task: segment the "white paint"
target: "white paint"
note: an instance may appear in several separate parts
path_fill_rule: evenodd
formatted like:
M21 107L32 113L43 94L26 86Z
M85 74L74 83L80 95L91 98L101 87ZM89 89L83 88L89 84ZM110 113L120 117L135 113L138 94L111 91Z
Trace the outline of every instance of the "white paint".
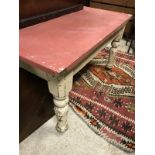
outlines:
M53 68L53 66L48 66L51 68Z
M30 56L30 58L34 58L34 56Z
M65 69L62 67L58 69L60 70L58 71L63 71Z
M50 92L53 96L54 97L53 99L55 106L54 108L57 119L57 123L56 127L57 131L61 132L65 132L68 128L67 118L68 108L68 104L69 98L68 100L69 93L72 88L73 76L73 72L71 72L71 73L67 75L60 80L56 79L58 78L51 77L48 82L48 87Z

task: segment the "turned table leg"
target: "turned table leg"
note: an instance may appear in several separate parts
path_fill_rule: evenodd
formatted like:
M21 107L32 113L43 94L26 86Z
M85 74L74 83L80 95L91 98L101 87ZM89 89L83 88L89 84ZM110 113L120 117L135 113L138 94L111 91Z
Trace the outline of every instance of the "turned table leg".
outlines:
M69 92L72 88L73 74L71 73L66 76L60 79L61 78L52 78L52 76L48 82L48 87L50 92L53 96L53 100L55 105L54 109L57 120L56 130L59 132L65 132L68 128L67 117L68 111L69 93Z
M54 97L54 102L55 106L54 109L57 119L57 121L56 130L60 132L65 132L68 128L67 118L68 110L68 103L69 99L68 97L62 98L60 98Z
M118 46L119 48L120 42L121 40L124 32L125 26L120 32L116 38L111 42L111 49L110 47L108 62L106 66L107 69L110 69L114 66L115 62L115 56Z

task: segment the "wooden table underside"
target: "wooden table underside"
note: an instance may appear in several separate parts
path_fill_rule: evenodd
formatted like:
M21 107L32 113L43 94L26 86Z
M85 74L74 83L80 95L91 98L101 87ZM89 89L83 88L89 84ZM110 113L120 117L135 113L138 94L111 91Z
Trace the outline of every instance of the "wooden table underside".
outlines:
M58 73L60 74L54 74L43 69L32 65L28 63L22 59L20 59L20 67L21 67L30 72L46 80L48 84L49 92L53 95L54 99L55 108L54 108L56 116L58 121L56 127L57 131L62 132L66 131L68 128L67 117L68 109L69 93L72 88L73 78L74 75L79 71L94 58L99 51L105 47L111 42L111 46L109 58L106 68L110 69L112 68L115 62L115 52L118 46L123 34L125 26L127 22L125 22L111 35L108 37L100 44L94 48L89 53L85 58L80 61L69 70L63 70L65 71Z

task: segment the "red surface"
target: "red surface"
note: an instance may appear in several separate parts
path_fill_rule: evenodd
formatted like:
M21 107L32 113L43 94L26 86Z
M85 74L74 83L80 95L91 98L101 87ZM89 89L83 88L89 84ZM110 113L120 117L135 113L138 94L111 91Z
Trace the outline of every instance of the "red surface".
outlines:
M65 70L70 70L87 56L90 52L90 50L109 37L125 23L131 18L131 15L109 11L97 9L92 8L84 7L84 9L80 11L73 13L57 18L32 26L25 28L20 30L20 39L19 43L20 49L20 59L28 63L45 71L52 73L57 74Z

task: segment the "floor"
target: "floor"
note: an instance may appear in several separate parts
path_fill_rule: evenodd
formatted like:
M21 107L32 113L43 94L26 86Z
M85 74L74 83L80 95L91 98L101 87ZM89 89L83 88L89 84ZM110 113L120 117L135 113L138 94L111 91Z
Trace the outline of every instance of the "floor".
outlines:
M134 153L127 153L109 143L101 137L95 134L72 110L73 109L69 109L68 119L69 125L69 129L63 134L57 133L55 129L56 120L55 116L53 117L33 133L30 136L20 143L19 148L20 155L134 155ZM123 49L123 51L127 51L127 46L125 45L125 41L123 40L119 49ZM131 48L130 53L132 53L133 52Z

